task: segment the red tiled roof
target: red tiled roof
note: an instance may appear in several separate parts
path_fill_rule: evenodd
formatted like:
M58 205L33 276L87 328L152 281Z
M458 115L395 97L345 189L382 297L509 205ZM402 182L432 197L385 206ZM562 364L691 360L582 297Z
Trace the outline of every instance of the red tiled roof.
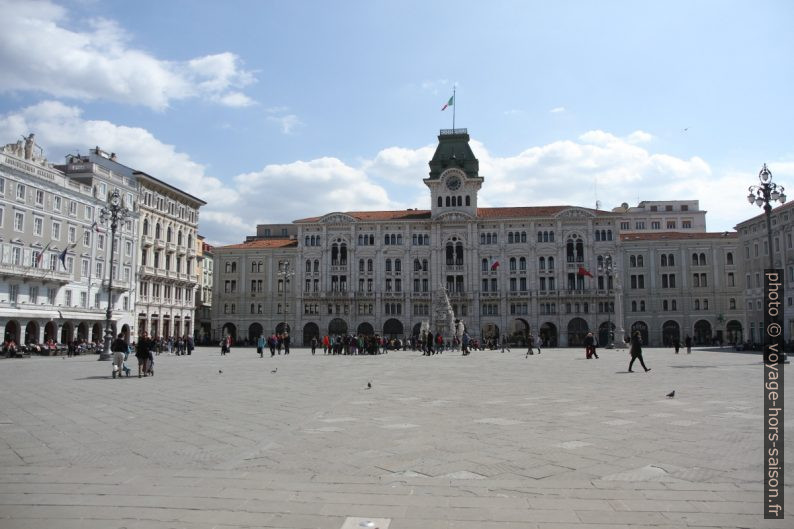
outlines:
M476 217L484 219L509 218L532 217L551 217L569 208L581 209L592 213L598 216L610 216L618 214L606 211L564 205L559 206L511 207L478 208ZM365 221L410 220L425 220L430 219L431 211L427 210L409 209L411 210L380 211L341 212L341 214L350 216L358 220ZM317 222L323 218L323 216L300 219L293 222L297 223L310 223Z
M214 247L215 250L236 249L251 249L274 248L278 248L297 247L297 240L284 238L279 238L277 239L257 239L238 244L217 247Z
M718 239L727 238L734 239L738 238L738 232L696 232L692 233L676 232L659 232L657 233L635 233L621 234L619 238L623 241L631 241L676 240Z

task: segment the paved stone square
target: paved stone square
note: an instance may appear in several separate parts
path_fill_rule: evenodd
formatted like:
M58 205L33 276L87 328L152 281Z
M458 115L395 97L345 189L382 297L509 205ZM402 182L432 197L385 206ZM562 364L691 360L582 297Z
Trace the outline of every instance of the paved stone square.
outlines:
M484 529L678 527L794 527L794 431L790 417L787 429L787 521L765 521L762 516L762 367L758 355L705 351L674 355L672 350L649 349L644 353L651 372L626 373L628 354L621 350L603 350L599 360L585 360L582 350L559 349L526 358L524 351L459 353L423 357L411 351L364 357L310 355L307 349L261 360L252 349L236 348L225 358L214 348L199 348L191 357L157 356L154 378L110 379L110 365L91 357L0 360L0 529L79 528L341 528L376 519L381 529ZM791 389L785 401L793 411ZM664 398L674 388L675 399Z

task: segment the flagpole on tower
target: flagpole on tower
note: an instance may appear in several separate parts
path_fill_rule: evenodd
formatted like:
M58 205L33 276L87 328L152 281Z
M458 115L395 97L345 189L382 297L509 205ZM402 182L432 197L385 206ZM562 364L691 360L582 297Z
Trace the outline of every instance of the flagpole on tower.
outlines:
M456 96L456 85L453 85L453 115L453 124L452 128L454 134L455 125L456 109L457 105Z

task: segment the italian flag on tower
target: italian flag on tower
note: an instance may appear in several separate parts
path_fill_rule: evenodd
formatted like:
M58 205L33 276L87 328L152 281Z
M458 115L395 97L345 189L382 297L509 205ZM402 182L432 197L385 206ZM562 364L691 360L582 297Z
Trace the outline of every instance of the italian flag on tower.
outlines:
M443 111L450 106L453 106L454 104L454 99L455 95L451 96L446 104L445 103L441 110L442 111Z

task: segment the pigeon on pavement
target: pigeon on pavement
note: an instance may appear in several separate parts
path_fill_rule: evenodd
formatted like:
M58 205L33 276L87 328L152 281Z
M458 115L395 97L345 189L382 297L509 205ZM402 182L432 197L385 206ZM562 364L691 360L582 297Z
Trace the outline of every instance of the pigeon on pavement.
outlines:
M666 397L670 398L674 398L675 394L675 390L673 390L673 391L666 395Z
M367 387L367 389L371 389L372 387L372 386L371 382L368 382Z
M278 369L279 368L275 368L275 369L270 372L272 373L276 373Z
M224 372L221 370L219 370L219 374L222 374Z

